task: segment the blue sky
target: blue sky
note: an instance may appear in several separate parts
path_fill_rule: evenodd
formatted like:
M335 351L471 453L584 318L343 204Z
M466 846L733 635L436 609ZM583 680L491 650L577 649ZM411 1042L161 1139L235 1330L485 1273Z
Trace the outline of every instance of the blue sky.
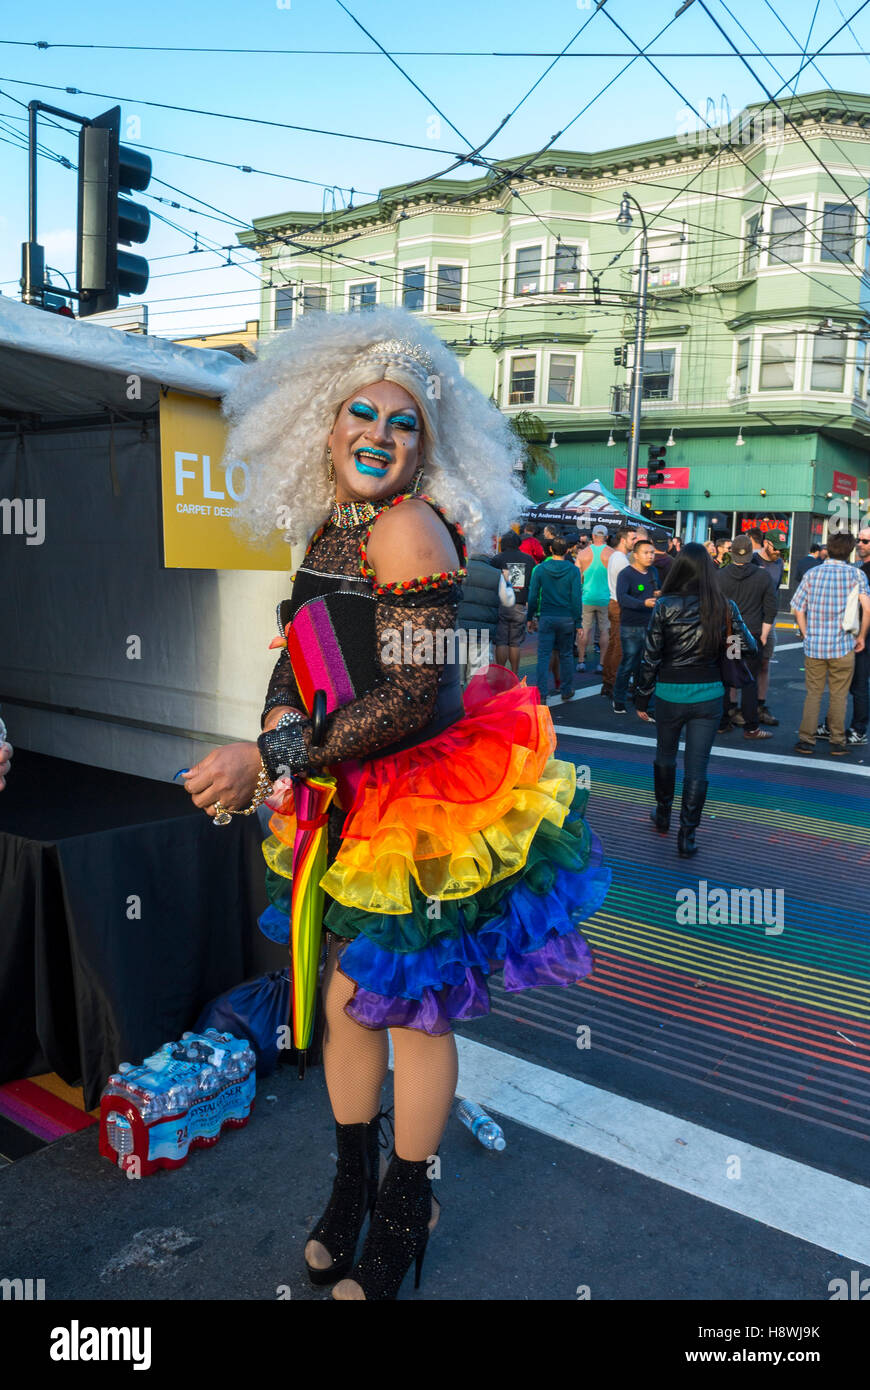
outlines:
M424 5L396 0L348 0L347 9L393 54L424 93L415 90L335 0L214 0L181 6L160 0L135 8L97 0L84 8L43 0L35 20L23 6L6 12L0 54L0 173L5 194L0 211L0 293L17 297L21 241L26 237L27 159L14 132L26 132L24 103L34 98L89 116L120 102L130 142L154 148L151 192L183 204L180 210L142 199L177 226L154 222L146 250L153 272L147 294L151 331L169 336L233 327L258 316L257 285L251 253L222 251L192 252L194 231L207 247L233 245L237 222L288 210L342 207L352 186L358 201L386 186L435 172L490 134L545 70L551 59L585 25L565 57L561 58L486 150L499 158L534 152L596 98L557 143L560 148L593 150L674 133L686 124L684 97L701 110L736 111L765 94L697 3L676 20L677 0L612 0L598 13L584 1L446 0ZM744 53L815 50L859 7L861 0L794 0L777 5L798 43L785 31L767 0L707 0L708 8ZM49 264L69 274L74 268L75 175L48 159L39 160L39 233ZM829 47L850 57L823 56L798 79L798 93L830 86L870 92L870 3ZM37 39L56 45L96 44L267 50L261 54L98 51L88 47L35 48ZM800 59L756 55L747 61L773 92L800 67ZM642 59L620 73L632 50L608 14L642 47L669 25L650 51L678 93ZM45 147L75 160L75 135L46 125L40 135ZM533 53L538 56L411 56L407 50L483 53ZM270 171L251 175L182 157L169 151ZM245 117L337 132L314 134L220 117ZM166 107L196 107L220 116L193 115ZM461 134L436 115L436 104ZM94 95L67 95L67 85Z

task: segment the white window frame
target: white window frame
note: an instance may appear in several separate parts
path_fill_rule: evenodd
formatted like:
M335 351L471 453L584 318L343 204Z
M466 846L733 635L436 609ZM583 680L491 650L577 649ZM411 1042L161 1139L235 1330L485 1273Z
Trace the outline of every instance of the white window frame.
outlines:
M559 244L556 237L545 234L527 239L512 242L507 260L508 275L504 298L505 306L512 307L526 302L530 299L541 299L556 303L565 300L570 300L584 291L588 283L589 241L586 237L577 236L561 237ZM539 274L539 288L534 294L516 295L517 252L534 247L541 247L541 268ZM556 291L553 287L555 280L555 260L557 244L578 250L578 291ZM506 278L503 271L502 282Z
M654 250L657 243L665 251L671 250L675 245L678 250L678 256L669 258L673 260L679 259L680 277L678 285L674 286L664 286L652 283L651 272L648 283L650 289L670 289L685 288L688 245L688 241L680 243L679 239L680 233L675 230L667 233L651 234L648 238L649 262L651 267L655 262ZM640 247L638 246L635 255L635 268L639 270L640 258Z
M539 236L525 241L518 241L512 244L509 263L510 271L508 284L509 294L509 302L515 304L526 302L533 297L539 297L546 292L540 289L531 294L516 294L517 258L518 252L536 247L540 248L541 256L538 280L539 286L546 272L547 264L546 254L547 248L547 236Z
M745 215L742 220L742 247L740 267L740 275L756 275L762 264L763 246L765 232L764 223L765 206L763 205L754 211ZM757 241L755 266L750 270L746 269L749 233L748 226L751 219L756 216L760 218L756 235Z
M404 307L404 276L406 271L417 269L422 267L424 272L423 303L420 309L408 310L408 312L426 314L431 280L431 257L418 256L404 260L397 264L397 279L395 301L397 306Z
M856 253L861 242L859 223L859 216L853 205L860 206L857 198L852 199L851 203L842 199L838 200L822 195L820 199L820 209L818 225L818 238L817 253L819 262L823 267L840 266L851 269L857 264ZM827 206L851 208L853 216L853 228L852 251L851 257L847 260L836 258L823 259L822 253L824 246L824 214Z
M447 256L437 256L432 258L432 266L431 285L427 282L431 295L431 302L429 312L433 315L450 318L457 314L464 314L468 312L468 302L469 262L467 258L455 258ZM438 289L438 271L441 266L448 267L457 267L461 270L460 293L459 305L456 310L437 309Z
M298 285L294 282L286 282L280 285L273 284L272 291L272 327L274 332L283 332L292 327L299 312L298 293ZM291 320L289 324L283 325L278 325L278 299L279 293L289 293L291 297Z
M734 343L734 349L732 363L732 380L734 384L733 400L743 400L751 393L752 383L753 357L753 337L751 333L736 336ZM738 362L740 354L740 349L743 344L747 345L746 387L744 391L739 391L738 380Z
M527 348L525 349L511 349L505 355L506 370L503 386L504 404L506 409L520 411L539 404L540 398L542 375L542 349ZM511 384L513 373L513 363L515 359L521 357L533 357L535 361L535 382L533 396L531 401L516 403L510 403Z
M759 259L759 268L772 271L789 272L800 266L806 265L811 258L809 252L809 243L811 239L810 227L815 230L815 222L817 211L814 198L808 194L799 197L787 198L771 204L765 218L764 234L766 238L766 242L763 253L763 262ZM784 261L777 258L771 259L770 245L773 232L773 214L787 209L804 207L805 224L803 230L803 243L801 259L796 261ZM812 245L817 248L817 242L813 236Z
M585 239L561 237L557 240L554 236L552 240L552 250L545 263L551 267L549 277L549 288L544 292L558 300L569 298L582 292L585 286L588 263L588 243ZM577 254L578 269L576 273L578 282L576 290L568 291L560 291L555 288L556 272L556 257L559 248L575 250Z
M300 317L306 313L329 312L329 297L330 287L326 284L318 282L300 281L298 285L298 312ZM322 290L324 295L324 304L320 310L306 309L305 302L305 292L310 290Z
M658 407L665 407L679 402L679 386L682 344L670 342L651 340L647 340L644 345L645 353L674 351L673 384L673 393L671 397L655 400L642 395L642 407L644 411ZM643 369L641 375L641 393L643 393Z
M351 291L362 286L373 283L375 286L375 306L380 302L380 279L376 276L370 276L363 279L354 280L346 282L346 286L345 307L347 312L351 312ZM362 311L362 305L359 310Z
M580 391L580 376L583 351L554 347L545 352L545 374L542 379L539 394L541 407L550 410L563 410L576 409L579 403ZM567 402L549 402L551 365L552 359L556 356L574 357L574 389L572 399Z
M767 398L777 393L784 395L802 392L806 366L806 350L805 346L806 328L802 325L787 324L780 326L767 326L757 334L757 349L754 353L754 363L752 371L752 394L760 394ZM792 387L761 388L760 381L763 352L763 340L769 336L795 336L794 382Z
M852 391L849 382L849 374L852 364L849 352L849 343L847 339L832 337L830 341L835 341L843 344L843 381L840 389L812 387L812 375L815 362L815 352L817 344L825 341L825 335L810 334L806 336L812 341L808 346L806 371L807 375L806 390L814 396L833 396L840 397Z

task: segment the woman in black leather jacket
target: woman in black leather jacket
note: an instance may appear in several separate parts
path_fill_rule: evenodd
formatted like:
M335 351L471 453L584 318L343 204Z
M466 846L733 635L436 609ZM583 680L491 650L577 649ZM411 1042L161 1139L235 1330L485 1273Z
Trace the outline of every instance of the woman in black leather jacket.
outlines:
M668 833L674 792L679 738L685 729L684 780L681 799L678 853L685 856L696 853L695 834L707 795L707 770L711 747L720 722L723 687L719 664L726 653L728 615L730 610L732 635L739 635L742 652L755 653L756 645L733 601L725 599L716 582L714 566L703 544L687 543L669 570L660 595L652 610L635 697L636 712L642 720L649 721L647 707L655 694L657 747L654 768L655 809L650 816L659 833ZM736 657L741 654L734 649L726 654Z

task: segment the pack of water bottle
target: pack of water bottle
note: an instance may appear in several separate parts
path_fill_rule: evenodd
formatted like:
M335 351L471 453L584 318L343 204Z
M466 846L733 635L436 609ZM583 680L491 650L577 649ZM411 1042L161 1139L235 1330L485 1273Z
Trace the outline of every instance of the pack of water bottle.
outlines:
M254 1103L256 1083L256 1056L248 1041L211 1028L200 1034L185 1032L178 1042L164 1044L139 1065L124 1063L110 1076L102 1094L99 1151L133 1176L146 1176L161 1168L176 1168L186 1162L190 1149L216 1144L224 1128L240 1128L247 1124Z

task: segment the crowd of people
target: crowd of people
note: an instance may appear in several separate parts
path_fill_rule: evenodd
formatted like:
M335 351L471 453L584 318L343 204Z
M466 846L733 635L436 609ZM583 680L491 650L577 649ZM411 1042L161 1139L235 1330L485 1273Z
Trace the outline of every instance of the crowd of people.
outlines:
M714 738L741 729L746 742L765 742L780 722L768 703L779 594L784 575L786 542L779 531L754 529L701 543L662 542L638 524L626 523L612 530L599 523L570 542L549 525L540 533L530 523L501 537L497 554L472 556L459 623L486 628L493 640L495 661L517 672L527 632L537 632L535 682L543 699L573 700L578 672L601 675L601 693L616 716L627 715L630 700L640 720L656 724L653 824L663 834L669 830L679 740L685 739L685 777L680 814L679 853L691 855L707 789L707 768ZM790 605L805 645L806 698L795 751L808 756L823 739L833 757L867 743L869 660L866 645L870 620L870 526L857 535L832 534L825 545L815 542L795 566L796 589ZM820 719L825 689L829 690L828 714ZM851 722L845 720L848 696L852 699Z

